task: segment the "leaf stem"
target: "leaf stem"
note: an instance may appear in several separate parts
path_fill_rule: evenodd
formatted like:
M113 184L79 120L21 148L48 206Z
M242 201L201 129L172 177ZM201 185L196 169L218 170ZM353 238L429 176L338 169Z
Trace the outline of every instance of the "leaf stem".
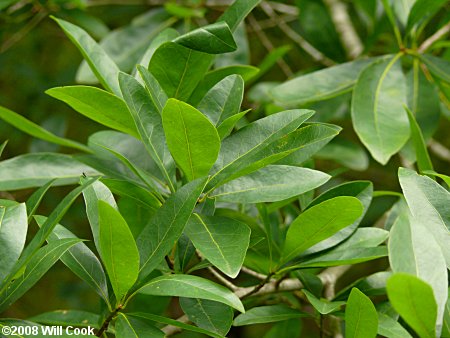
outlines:
M101 337L106 331L108 328L110 323L113 319L123 308L123 307L120 303L117 308L109 314L107 318L104 321L98 332L96 334L97 337Z

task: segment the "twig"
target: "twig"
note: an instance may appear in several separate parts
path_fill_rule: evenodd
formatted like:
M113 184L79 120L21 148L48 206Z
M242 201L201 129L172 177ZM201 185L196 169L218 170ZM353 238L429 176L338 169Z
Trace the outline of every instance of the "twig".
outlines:
M259 273L250 269L246 267L242 267L241 270L241 272L247 273L246 274L254 277L261 280L265 280L267 277L266 275Z
M170 336L177 333L182 331L182 329L178 327L170 325L168 325L164 327L160 330L164 332L165 336ZM180 317L176 320L178 321L186 324L190 322L189 317L188 319L187 315L184 315Z
M233 291L237 291L239 288L239 287L235 285L224 277L217 271L212 267L208 267L207 269L224 285Z
M427 50L437 41L448 33L450 32L450 22L448 23L442 27L431 36L423 42L420 46L418 50L419 53L423 53Z
M109 314L109 315L105 320L99 330L96 334L97 337L101 337L107 330L110 323L114 317L118 314L121 309L122 311L122 305L119 305L114 311Z
M267 1L267 2L275 11L286 14L292 15L296 17L298 17L299 13L299 11L298 7L286 4L281 3L279 2Z
M429 147L432 152L437 156L443 160L448 161L450 162L450 150L440 143L433 139L432 138L429 142Z
M274 48L273 44L267 36L257 20L256 20L252 14L248 15L248 20L251 26L253 27L254 31L258 36L261 42L264 46L269 52L273 50ZM291 77L293 74L293 72L289 66L282 57L277 60L277 63L281 69L287 77Z
M260 6L267 15L272 19L285 34L295 42L316 61L321 63L326 66L331 66L335 65L335 62L327 57L319 51L314 47L300 35L296 32L288 25L284 22L279 20L278 15L274 11L270 4L263 1Z
M328 6L331 18L335 26L345 50L350 58L354 59L360 55L364 49L361 41L353 25L350 17L349 17L346 4L345 4L339 0L324 0L324 3Z

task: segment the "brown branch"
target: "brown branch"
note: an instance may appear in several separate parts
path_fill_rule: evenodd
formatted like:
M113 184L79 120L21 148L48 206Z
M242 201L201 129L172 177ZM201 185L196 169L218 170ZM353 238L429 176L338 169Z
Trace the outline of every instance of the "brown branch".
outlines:
M97 337L101 337L107 330L109 326L110 323L113 319L123 307L120 304L114 311L110 313L108 317L106 318L98 332L96 334Z

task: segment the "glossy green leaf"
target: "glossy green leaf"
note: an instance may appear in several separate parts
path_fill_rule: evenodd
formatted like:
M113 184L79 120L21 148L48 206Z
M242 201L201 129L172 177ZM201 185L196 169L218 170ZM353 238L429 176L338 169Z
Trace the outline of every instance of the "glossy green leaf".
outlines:
M319 299L314 295L308 291L307 290L303 290L303 292L311 304L320 314L325 315L333 312L338 311L345 302L341 301L339 301L331 302L324 299Z
M162 119L168 147L173 157L178 165L183 171L189 181L202 177L207 175L215 162L219 153L220 147L220 138L214 126L203 114L193 107L181 101L174 99L169 99L162 113Z
M450 77L449 73L450 69L450 62L442 58L437 57L430 54L425 54L420 56L421 60L425 63L432 74L439 78L448 83L450 82Z
M184 330L203 334L208 335L215 338L222 338L224 337L213 332L191 325L187 324L183 322L157 315L146 313L136 312L138 313L128 313L128 315L134 317L141 318L163 324L170 325L177 327Z
M75 310L57 310L55 311L42 313L32 317L28 319L41 324L54 326L61 325L65 326L70 325L80 327L93 327L98 328L98 323L101 317L97 314L90 312Z
M78 239L63 239L51 243L38 250L26 266L26 267L9 285L7 291L0 294L0 310L2 312L17 300L25 293L36 283L40 280L45 273L55 264L64 253L74 245L81 241Z
M75 184L83 173L87 175L96 175L99 173L88 166L83 164L72 157L68 155L52 153L35 153L22 155L0 162L0 190L16 190L42 186L54 179L54 186L69 185Z
M83 191L83 196L86 207L86 214L89 221L90 226L95 246L100 253L99 217L98 201L104 201L108 203L112 206L117 209L117 205L113 195L109 189L101 182L95 182L89 187Z
M228 53L236 50L237 46L229 27L225 22L222 21L198 28L176 38L172 41L190 49L210 54L217 54Z
M194 91L189 99L189 103L193 105L193 106L197 106L198 104L211 88L212 88L219 82L229 75L241 75L245 82L246 82L258 73L259 69L255 67L247 65L234 65L220 68L213 70L207 73L198 84Z
M231 30L234 32L247 15L262 1L260 0L235 0L232 5L227 8L227 9L217 21L223 21L227 23Z
M437 173L434 171L425 171L424 174L425 174L441 178L450 188L450 176L445 175Z
M248 125L224 140L222 144L219 156L213 168L213 174L207 187L214 187L219 183L226 180L228 181L236 177L236 173L250 166L259 152L275 141L295 130L307 119L312 115L312 112L307 110L290 110L278 113L256 121Z
M32 136L43 140L49 142L87 152L90 152L89 148L82 144L65 138L60 137L50 132L38 125L34 123L22 116L10 110L0 106L0 119L10 124L16 128Z
M169 98L176 98L180 100L186 101L190 96L199 82L203 79L209 67L212 60L213 56L208 54L192 50L173 42L168 42L161 45L155 52L149 64L149 70L155 77Z
M101 257L104 264L118 302L121 302L138 277L139 269L139 253L133 236L126 222L118 211L108 203L101 200L98 202L99 240Z
M417 0L397 0L392 3L392 6L396 16L399 20L403 26L406 26L408 18L410 12L412 7L416 1Z
M355 264L377 259L379 258L386 257L388 253L387 249L384 245L379 247L374 247L362 248L354 247L347 249L340 250L338 247L316 257L307 259L303 261L299 264L292 267L293 268L322 267L329 267L342 265Z
M61 19L53 18L79 50L95 75L104 87L104 88L120 97L121 95L117 77L119 70L118 66L111 59L101 47L82 29L68 22Z
M141 288L139 292L148 295L181 297L205 299L222 303L230 306L241 312L245 312L243 305L237 296L231 291L223 286L219 285L208 280L197 276L177 274L179 275L167 275L155 278Z
M431 17L437 13L441 7L445 5L448 2L445 0L417 0L414 4L412 8L408 17L407 25L406 29L407 31L411 30L414 26L419 25L423 23L428 21Z
M363 338L374 338L377 336L378 326L378 318L376 310L371 300L356 288L353 288L350 294L347 304L345 314L345 329L346 337L350 338L354 338L358 337Z
M137 244L140 256L140 272L139 281L141 281L151 273L160 263L173 246L175 241L180 237L184 228L190 217L198 199L204 188L206 183L206 178L198 179L187 184L181 188L175 193L169 197L163 205L149 221L148 225L143 229L137 240Z
M396 273L387 281L387 292L389 300L394 308L411 328L412 327L421 337L436 337L435 327L437 316L437 307L432 288L426 283L415 276L401 273Z
M361 72L354 90L351 110L354 129L362 142L370 152L374 159L382 164L386 164L392 155L398 152L404 145L408 139L409 135L409 127L407 115L403 106L406 102L406 82L397 56L394 57L384 58L371 64Z
M357 198L348 196L342 196L327 200L305 211L291 223L287 233L282 255L281 263L285 263L294 258L309 248L325 239L330 237L343 228L351 224L362 215L363 210L363 206Z
M160 330L155 327L133 317L131 317L123 313L119 312L115 322L115 330L117 338L138 338L142 337L163 338L165 337L165 334Z
M118 28L110 32L100 41L99 45L106 53L117 65L119 69L125 72L130 72L139 61L149 45L163 29L171 25L176 22L176 18L174 18L162 8L155 8L133 18L129 24ZM84 83L92 83L95 78L90 70L85 60L80 66L77 72L76 78L77 82ZM147 60L145 66L149 65Z
M310 124L291 133L287 136L279 140L278 148L280 153L287 151L292 152L275 163L277 164L296 165L300 165L309 159L340 133L342 129L336 125L313 123L315 124Z
M364 149L358 144L342 139L336 139L328 144L323 148L316 154L316 158L321 159L332 160L344 166L353 170L360 171L364 171L368 169L369 165L369 159Z
M80 278L85 281L108 303L108 291L105 273L99 260L94 253L90 250L86 244L81 242L76 244L71 248L61 257L61 261L73 272ZM64 227L58 224L48 238L49 243L67 238L78 239L75 235ZM44 224L47 218L43 216L35 216L35 220L40 227Z
M114 179L102 179L102 181L113 193L123 197L131 198L134 202L143 206L150 210L155 211L161 206L161 203L157 197L153 194L147 190L129 181Z
M132 117L129 112L125 103L118 97L101 89L89 86L66 86L52 88L46 91L47 94L66 103L79 113L105 126L118 130L136 137L139 137Z
M29 224L31 220L46 193L50 189L54 182L54 180L49 180L46 184L42 186L38 189L28 198L26 202L26 206L28 217L28 222Z
M354 61L335 66L297 77L282 84L272 89L271 93L274 99L284 105L297 105L329 99L352 90L361 71L374 60L372 59Z
M342 184L332 188L315 198L308 206L308 208L316 205L326 200L340 196L352 196L358 198L362 204L364 208L363 214L352 224L336 233L336 234L306 250L303 255L310 254L328 249L343 241L353 234L366 213L370 205L372 200L373 186L371 182L367 181L355 181Z
M159 169L165 178L167 183L172 187L172 180L169 172L173 162L168 153L168 149L164 141L164 132L161 118L156 107L152 102L148 93L133 77L124 73L119 73L119 82L125 100L128 106L137 128L139 134L148 152L157 165Z
M448 249L450 246L450 236L448 231L450 228L450 209L448 206L450 202L450 193L437 183L428 177L419 175L410 169L399 168L399 178L401 186L407 202L412 214L418 222L423 224L434 237L446 259L447 268L450 268L450 252Z
M233 321L233 309L230 307L221 303L208 300L188 298L179 298L180 306L190 320L200 327L218 334L224 336L228 333Z
M398 322L387 315L382 313L378 312L378 334L388 338L410 338L412 337L406 329Z
M25 202L14 206L4 207L0 207L0 280L4 280L11 270L21 254L24 247L28 228L27 213Z
M225 184L214 190L209 196L215 198L219 201L223 201L241 203L249 203L272 202L284 200L299 195L316 188L322 185L330 179L330 176L322 172L306 168L301 168L292 166L276 165L270 165L248 175L240 177Z
M148 69L138 64L137 68L138 72L144 83L146 89L150 96L153 103L157 108L159 113L161 114L166 103L168 98L166 93L164 91L161 86L153 75L148 70Z
M417 164L420 172L428 170L433 170L433 166L430 157L428 153L426 144L421 130L412 112L406 107L405 108L408 114L409 123L410 123L411 136L413 143L416 155L417 160Z
M393 273L389 271L380 271L369 276L361 278L357 280L348 286L339 291L333 300L343 300L347 299L352 289L356 288L368 296L372 296L385 295L387 290L385 288L387 280Z
M444 256L432 233L428 230L427 225L422 223L414 218L400 217L394 224L391 230L389 245L389 257L390 265L393 271L406 273L417 276L432 287L435 297L438 309L437 316L437 328L441 327L448 295L448 285L447 268Z
M302 322L298 319L289 319L284 321L279 322L273 325L269 331L264 335L264 338L270 338L291 337L299 337L301 333L302 329Z
M242 326L263 323L267 323L281 321L293 318L296 318L308 316L308 314L304 312L294 309L283 304L278 305L272 305L255 307L242 314L239 315L234 319L233 326Z
M247 35L247 31L246 22L242 21L237 28L233 33L233 37L237 47L235 51L218 55L216 57L214 61L214 68L219 68L236 65L246 65L250 64L250 48L248 39Z
M149 46L148 46L137 67L147 70L148 65L154 53L163 43L171 41L181 35L176 29L172 28L166 28L160 32L151 42Z
M192 241L194 245L204 257L224 273L232 278L237 277L242 266L249 243L250 237L250 228L245 224L236 220L229 218L214 216L206 216L194 214L190 219L186 227L185 232Z
M218 126L224 122L227 119L239 113L244 93L244 81L240 75L229 75L216 84L213 88L212 87L198 105L197 109L207 116L214 125Z
M233 129L241 118L245 116L250 110L246 110L246 111L241 112L229 117L222 122L217 128L217 131L221 140L229 136Z

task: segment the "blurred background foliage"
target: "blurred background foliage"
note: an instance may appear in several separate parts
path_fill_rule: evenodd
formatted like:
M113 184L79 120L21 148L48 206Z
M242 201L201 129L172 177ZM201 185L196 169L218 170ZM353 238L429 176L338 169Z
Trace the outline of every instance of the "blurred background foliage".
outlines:
M56 134L85 143L89 134L103 128L43 93L49 88L79 82L92 84L92 77L79 52L49 16L53 15L81 26L99 41L122 70L130 72L159 33L168 26L183 32L216 20L232 1L226 0L196 0L174 1L140 0L0 0L0 104L23 115ZM217 58L216 67L238 64L249 64L260 68L260 72L248 80L243 109L252 108L246 122L281 110L270 99L268 92L274 85L294 76L350 60L361 55L381 55L396 52L396 40L380 0L291 0L287 1L265 1L253 11L234 35L239 47L238 51ZM399 190L397 178L397 166L408 166L411 158L407 148L383 167L368 156L353 131L350 116L350 94L303 106L316 110L315 120L337 124L345 128L339 137L321 151L310 165L335 176L322 190L348 180L367 179L373 182L376 190ZM98 308L97 298L89 288L60 264L46 275L32 292L28 293L7 312L7 316L25 318L41 312L69 308L91 311ZM429 134L431 154L436 171L448 174L450 158L450 117L448 101L435 87L431 87L429 108L424 123L431 125ZM57 151L71 151L33 138L0 121L1 140L10 140L2 158L8 158L28 152ZM83 205L80 199L71 209L63 224L83 238L90 238ZM397 199L391 195L375 199L362 224L371 226L390 209ZM426 26L422 36L426 37L448 24L450 17L450 6L448 3ZM146 308L146 312L161 313L167 307L168 299L143 297L133 306ZM40 210L40 214L48 214L66 192L68 188L55 188L50 191ZM355 266L351 280L386 266L386 261L379 260ZM431 51L450 61L450 43L443 39L432 46ZM262 325L250 332L231 331L230 337L259 337L271 327ZM410 6L414 1L392 0L400 26L406 22L401 5ZM27 189L5 197L23 200L31 193ZM315 326L312 322L310 327L304 328L305 336L315 336ZM141 222L145 215L135 209L133 224ZM132 203L121 201L120 208L137 209ZM174 303L171 316L183 314ZM182 333L186 337L191 337L193 333ZM432 100L440 95L443 100Z

